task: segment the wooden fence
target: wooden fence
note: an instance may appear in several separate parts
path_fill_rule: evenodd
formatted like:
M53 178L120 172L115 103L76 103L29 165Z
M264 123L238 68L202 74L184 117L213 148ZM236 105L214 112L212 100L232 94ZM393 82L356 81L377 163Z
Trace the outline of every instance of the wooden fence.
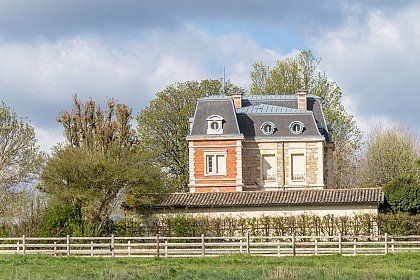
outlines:
M39 238L22 236L18 238L0 238L0 254L50 254L56 256L61 255L125 257L198 257L217 256L225 254L239 253L266 256L327 255L331 254L354 255L372 255L394 253L410 251L420 251L420 236L388 236L387 234L379 236L294 236L252 236L248 235L240 237L208 237L203 235L199 237L162 237L158 235L153 237L72 237L68 236L63 238Z

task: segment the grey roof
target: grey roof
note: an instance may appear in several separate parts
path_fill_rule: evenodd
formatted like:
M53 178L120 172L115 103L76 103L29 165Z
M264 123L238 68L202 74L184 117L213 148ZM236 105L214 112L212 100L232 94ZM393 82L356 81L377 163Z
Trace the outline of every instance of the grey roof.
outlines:
M250 100L295 100L297 95L291 94L288 95L252 95L244 96L243 98ZM309 95L308 93L307 97L314 97L313 95Z
M306 111L300 110L292 108L279 106L262 104L257 104L259 105L254 105L243 107L239 109L236 109L236 113L239 114L302 114L309 113Z
M217 115L221 116L224 120L223 127L223 134L234 135L239 135L240 133L235 112L232 99L230 97L220 96L220 98L214 98L198 99L197 104L191 135L207 135L207 118L213 115Z
M370 189L325 189L307 190L263 191L227 192L195 193L172 193L157 206L161 208L175 208L220 207L257 206L318 205L345 204L357 204L361 205L370 204L379 204L384 202L384 195L383 190L376 188Z
M273 115L269 117L262 115L237 115L240 130L245 136L250 138L257 137L268 137L261 130L260 128L263 123L267 121L273 122L276 126L274 133L269 137L322 137L319 132L318 128L315 124L312 113L304 115L300 114L293 114ZM298 121L302 122L305 126L305 128L301 134L297 135L293 134L289 128L289 126L293 121Z
M207 124L206 120L209 116L217 114L224 118L223 129L223 134L236 135L243 134L245 138L266 137L318 137L322 136L330 143L332 139L323 115L319 96L307 95L307 111L298 110L297 99L297 95L256 95L242 96L242 108L234 110L232 96L215 95L198 99L197 104L196 112L191 133L192 136L207 136ZM288 126L294 121L300 121L305 125L305 129L303 133L298 135L292 134ZM276 131L271 135L265 135L261 132L260 128L263 123L268 121L276 124Z
M202 97L197 100L218 100L231 99L231 97L230 96L222 95L210 95L212 96Z

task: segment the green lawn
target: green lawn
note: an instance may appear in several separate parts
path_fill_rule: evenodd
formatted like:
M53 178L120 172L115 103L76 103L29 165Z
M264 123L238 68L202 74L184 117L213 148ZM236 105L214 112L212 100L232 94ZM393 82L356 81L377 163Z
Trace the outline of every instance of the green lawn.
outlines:
M381 279L420 279L420 253L405 253L396 255L343 257L338 255L330 256L295 257L261 257L242 255L233 255L214 258L185 258L179 259L149 258L145 259L133 258L112 258L57 257L37 255L0 255L0 279L123 279L149 279L153 280L162 279L362 279L366 280Z

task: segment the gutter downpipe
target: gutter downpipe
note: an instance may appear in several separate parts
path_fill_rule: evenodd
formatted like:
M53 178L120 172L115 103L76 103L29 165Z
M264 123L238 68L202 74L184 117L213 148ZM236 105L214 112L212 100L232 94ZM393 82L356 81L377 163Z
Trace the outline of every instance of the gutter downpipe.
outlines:
M285 190L285 157L284 152L285 150L284 141L282 141L282 166L283 184L282 186L284 192Z

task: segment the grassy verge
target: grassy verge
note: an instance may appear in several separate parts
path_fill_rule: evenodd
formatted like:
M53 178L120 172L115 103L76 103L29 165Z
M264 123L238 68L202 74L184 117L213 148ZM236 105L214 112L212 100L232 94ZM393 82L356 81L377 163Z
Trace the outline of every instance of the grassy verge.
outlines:
M62 257L57 257L37 255L12 255L0 256L0 279L128 279L240 279L370 279L420 279L420 253L406 253L397 255L344 257L339 255L329 256L294 257L261 257L242 255L233 255L214 258L174 259L102 258Z

